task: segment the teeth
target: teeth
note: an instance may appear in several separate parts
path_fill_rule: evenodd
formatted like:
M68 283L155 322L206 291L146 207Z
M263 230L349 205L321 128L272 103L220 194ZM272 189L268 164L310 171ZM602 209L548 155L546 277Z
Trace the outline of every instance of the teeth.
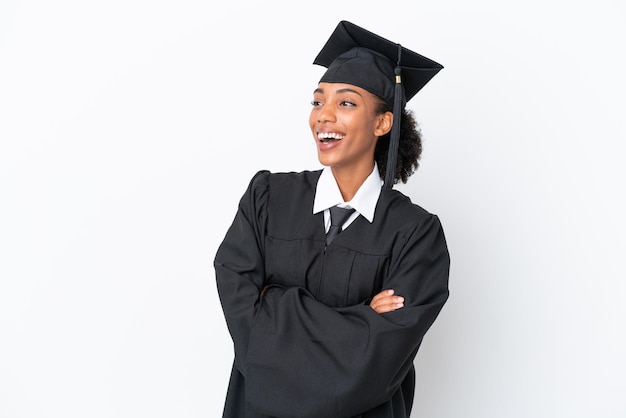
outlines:
M318 139L323 142L326 143L335 140L340 140L344 138L344 135L333 132L322 132L318 133Z

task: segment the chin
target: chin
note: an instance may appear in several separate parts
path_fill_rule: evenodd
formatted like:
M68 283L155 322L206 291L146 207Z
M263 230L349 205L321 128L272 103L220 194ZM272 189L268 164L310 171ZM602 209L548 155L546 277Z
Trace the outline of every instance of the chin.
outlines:
M330 167L334 165L334 163L332 160L332 159L321 157L323 156L319 156L318 159L321 165L325 166Z

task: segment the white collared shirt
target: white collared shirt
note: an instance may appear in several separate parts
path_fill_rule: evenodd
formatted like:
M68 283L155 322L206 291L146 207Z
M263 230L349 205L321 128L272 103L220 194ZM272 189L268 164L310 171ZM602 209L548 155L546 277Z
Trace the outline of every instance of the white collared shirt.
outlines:
M377 165L375 161L373 171L365 180L358 190L354 197L349 202L344 202L342 195L330 168L325 166L317 182L313 208L313 215L324 210L324 219L326 231L328 231L330 224L330 214L329 207L336 206L354 208L355 211L344 224L342 229L348 227L360 214L372 224L376 206L383 184L379 174Z

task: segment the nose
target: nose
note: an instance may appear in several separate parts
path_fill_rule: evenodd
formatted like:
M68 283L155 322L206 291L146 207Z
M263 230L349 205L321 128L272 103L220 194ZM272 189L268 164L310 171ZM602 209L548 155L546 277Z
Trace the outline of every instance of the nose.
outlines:
M318 106L317 121L320 123L328 122L331 122L335 120L335 115L332 106L322 104Z

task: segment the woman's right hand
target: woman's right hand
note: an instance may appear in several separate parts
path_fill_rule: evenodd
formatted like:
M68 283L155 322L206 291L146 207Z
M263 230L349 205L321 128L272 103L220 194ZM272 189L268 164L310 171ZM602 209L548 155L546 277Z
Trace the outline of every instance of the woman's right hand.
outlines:
M404 305L404 297L395 295L394 289L387 289L382 291L373 297L370 303L370 307L376 312L380 314L393 311L402 308Z

